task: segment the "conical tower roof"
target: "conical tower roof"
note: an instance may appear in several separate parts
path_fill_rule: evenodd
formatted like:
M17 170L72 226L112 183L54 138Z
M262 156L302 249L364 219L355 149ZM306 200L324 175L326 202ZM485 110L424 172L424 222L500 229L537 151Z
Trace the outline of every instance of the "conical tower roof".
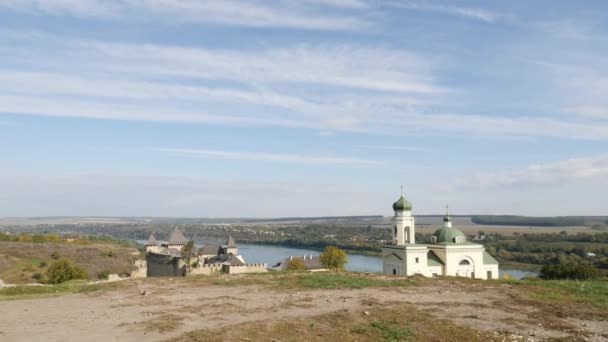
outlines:
M176 227L172 232L170 235L168 242L169 245L185 245L188 241L183 234L180 229Z
M237 247L235 242L231 236L230 235L227 241L226 246L229 248L235 248Z
M145 245L148 246L156 246L157 244L157 242L155 238L154 233L152 233L147 241Z

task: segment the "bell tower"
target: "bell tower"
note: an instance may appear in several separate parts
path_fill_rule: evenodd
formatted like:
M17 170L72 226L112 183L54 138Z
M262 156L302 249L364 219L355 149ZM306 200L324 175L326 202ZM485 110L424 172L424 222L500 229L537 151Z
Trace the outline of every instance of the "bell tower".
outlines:
M412 204L403 197L403 188L402 186L402 193L399 199L393 204L394 216L392 219L393 225L393 243L397 245L415 244L415 219L412 214Z

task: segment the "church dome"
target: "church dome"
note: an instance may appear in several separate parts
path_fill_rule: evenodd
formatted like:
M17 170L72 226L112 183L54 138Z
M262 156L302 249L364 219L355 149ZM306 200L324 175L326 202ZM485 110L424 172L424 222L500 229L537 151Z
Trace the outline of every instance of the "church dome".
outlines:
M393 210L396 211L401 211L405 210L410 211L412 210L412 206L411 202L407 201L402 195L394 204L393 202Z
M433 243L456 243L457 237L462 237L462 242L466 241L466 238L463 232L457 229L453 228L445 227L441 227L443 228L438 229L431 235L435 238Z

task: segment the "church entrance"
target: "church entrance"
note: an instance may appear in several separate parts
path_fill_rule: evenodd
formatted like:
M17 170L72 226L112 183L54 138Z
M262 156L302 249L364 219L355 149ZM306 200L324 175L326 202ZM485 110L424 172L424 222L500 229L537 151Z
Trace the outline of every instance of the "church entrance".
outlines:
M457 270L457 276L474 278L475 276L474 270L474 266L472 262L473 261L468 258L464 258L459 262Z

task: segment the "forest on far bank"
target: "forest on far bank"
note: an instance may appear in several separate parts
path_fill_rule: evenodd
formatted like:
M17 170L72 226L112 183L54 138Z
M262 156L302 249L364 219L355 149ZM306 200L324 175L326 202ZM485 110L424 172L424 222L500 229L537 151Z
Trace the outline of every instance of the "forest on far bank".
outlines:
M608 217L604 216L568 216L546 217L517 216L515 215L475 215L471 217L472 223L483 225L523 226L552 227L564 227L585 226L600 230L608 230Z

